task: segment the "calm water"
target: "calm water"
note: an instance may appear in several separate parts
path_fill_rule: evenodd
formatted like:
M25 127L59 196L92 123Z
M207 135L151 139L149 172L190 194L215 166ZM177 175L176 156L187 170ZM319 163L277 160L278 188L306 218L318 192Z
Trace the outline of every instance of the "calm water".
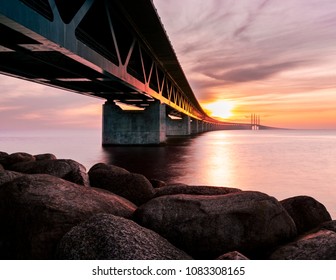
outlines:
M303 194L312 196L324 204L335 219L336 217L336 131L320 130L274 130L272 131L217 131L205 133L194 137L169 139L168 145L160 147L101 147L101 140L100 131L29 133L0 132L0 150L10 153L20 151L24 151L34 154L39 153L52 152L59 158L71 158L84 164L88 169L97 162L103 162L121 166L133 172L141 173L150 178L156 178L171 183L178 182L196 185L230 186L248 190L256 190L261 191L280 199Z

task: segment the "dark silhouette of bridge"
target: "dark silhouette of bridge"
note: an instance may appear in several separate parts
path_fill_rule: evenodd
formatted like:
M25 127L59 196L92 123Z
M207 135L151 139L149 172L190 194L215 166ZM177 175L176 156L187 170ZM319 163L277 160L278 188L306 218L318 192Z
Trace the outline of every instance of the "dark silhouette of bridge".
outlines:
M94 97L106 99L103 109L103 144L157 144L165 142L167 135L187 135L215 129L252 129L252 124L222 122L207 115L199 104L178 61L177 57L151 0L0 0L0 73ZM121 110L119 104L132 105L140 110Z

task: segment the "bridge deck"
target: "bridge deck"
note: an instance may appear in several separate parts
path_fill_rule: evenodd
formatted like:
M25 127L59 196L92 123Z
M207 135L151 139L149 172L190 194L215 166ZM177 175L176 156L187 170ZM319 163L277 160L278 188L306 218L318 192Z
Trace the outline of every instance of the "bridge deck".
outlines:
M205 113L196 98L188 82L154 6L152 0L75 0L71 1L59 0L1 0L0 5L0 73L72 91L83 94L145 108L156 100L168 105L172 114L182 114L206 122L225 125L224 123L212 118Z

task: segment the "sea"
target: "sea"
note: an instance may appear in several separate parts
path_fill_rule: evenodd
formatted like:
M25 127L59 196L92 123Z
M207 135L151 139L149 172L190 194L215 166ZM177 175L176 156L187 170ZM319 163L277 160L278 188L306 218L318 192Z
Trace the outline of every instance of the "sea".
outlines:
M81 130L63 131L57 130L45 131L0 131L0 150L8 153L25 152L33 154L52 153L59 158L71 158L83 164L87 169L100 162L116 165L127 169L132 172L143 174L148 178L162 180L169 184L182 183L190 185L201 185L223 187L232 187L263 192L280 200L291 197L301 195L311 196L326 206L333 219L336 219L336 130L228 130L207 132L192 136L169 138L166 145L160 146L116 146L102 147L101 142L101 130Z

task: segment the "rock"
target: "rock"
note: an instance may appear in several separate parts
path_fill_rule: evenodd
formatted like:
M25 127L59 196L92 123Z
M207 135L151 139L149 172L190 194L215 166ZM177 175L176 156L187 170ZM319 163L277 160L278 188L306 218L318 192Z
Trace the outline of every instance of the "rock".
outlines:
M105 189L123 197L131 201L137 205L140 205L146 202L152 198L154 194L154 189L152 185L146 177L140 174L126 172L118 167L114 166L104 166L107 168L94 168L89 170L89 177L91 186L99 188Z
M129 171L125 169L114 165L110 165L103 163L98 163L96 164L90 168L89 172L88 172L90 176L94 176L96 172L99 173L103 171L101 170L109 171L107 172L111 175L119 175L130 174L130 172ZM102 174L98 174L98 176L96 177L98 177Z
M336 234L336 220L331 220L333 221L329 221L324 223L318 226L320 227L317 228L322 229L329 230L335 232Z
M32 162L24 162L15 164L10 167L11 170L23 173L32 174L48 174L80 185L89 186L89 179L88 175L84 166L77 162L73 160L69 159L58 159L54 160L43 160Z
M24 175L24 174L17 172L4 170L3 172L0 172L0 186L15 179Z
M8 153L0 151L0 164L3 165L4 165L6 157L8 156Z
M3 168L2 164L0 164L0 173L5 171L4 166Z
M232 251L234 252L230 252L222 255L215 260L250 260L247 257L240 253L236 251Z
M8 156L8 153L1 151L0 152L0 161L3 157L4 158Z
M288 244L279 248L271 255L270 259L275 260L336 260L336 233L332 231L324 230L317 231L319 232L309 234L302 237L296 241Z
M25 175L5 184L0 187L0 221L1 225L0 238L0 259L53 259L56 247L61 237L74 226L96 214L101 213L106 213L131 218L136 206L125 199L103 190L81 186L50 175L39 174L37 175Z
M54 154L46 153L45 154L41 154L35 155L34 156L36 160L36 161L47 160L55 160L57 159L55 155Z
M321 224L315 228L305 233L304 235L315 233L321 230L325 230L332 231L336 233L336 220L331 220L333 221L328 221Z
M158 197L151 200L137 209L134 214L134 220L143 226L153 230L163 236L173 244L195 258L200 259L213 259L227 252L238 251L249 257L256 257L278 245L296 236L296 228L294 222L278 201L274 198L259 192L242 191L225 195L212 196L179 194Z
M202 186L198 186L178 185L174 185L172 186L168 186L156 189L155 192L155 197L163 196L166 195L183 194L204 195L221 195L231 193L238 192L242 191L240 189L224 187Z
M94 260L166 260L191 259L188 255L172 245L165 239L156 233L148 229L142 227L130 220L112 215L104 214L99 214L71 229L62 239L59 244L56 256L61 259Z
M154 189L155 188L159 188L167 186L165 185L167 184L163 181L156 179L152 179L148 180L150 181Z
M18 153L13 153L7 156L3 157L1 164L7 169L9 169L10 166L17 163L30 162L31 162L35 161L35 157L32 155L27 153L21 152L16 152Z
M299 235L310 230L327 221L331 221L331 217L327 210L325 206L313 198L308 196L297 196L283 200L280 202L295 222L297 229Z

